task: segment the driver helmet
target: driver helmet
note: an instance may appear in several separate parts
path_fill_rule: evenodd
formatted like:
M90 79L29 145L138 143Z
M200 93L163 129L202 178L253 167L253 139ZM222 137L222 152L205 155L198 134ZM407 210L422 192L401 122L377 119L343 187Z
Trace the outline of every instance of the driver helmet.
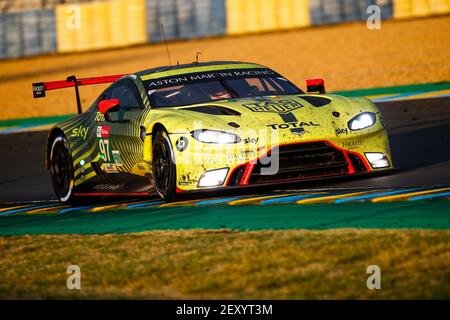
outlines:
M231 93L224 89L219 89L214 92L215 93L210 94L210 98L213 100L218 100L231 99L232 97Z

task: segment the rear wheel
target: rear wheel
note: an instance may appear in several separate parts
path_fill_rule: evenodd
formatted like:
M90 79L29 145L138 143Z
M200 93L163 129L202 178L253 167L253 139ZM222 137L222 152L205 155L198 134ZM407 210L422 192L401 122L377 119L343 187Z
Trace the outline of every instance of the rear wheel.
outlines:
M152 155L152 168L155 185L156 190L161 197L162 198L168 201L172 199L175 193L176 185L176 169L173 150L170 141L168 134L165 130L159 130L153 138Z
M74 201L74 185L73 164L69 144L65 136L63 134L59 135L53 140L50 152L49 161L52 180L54 191L60 201L66 203L70 203Z

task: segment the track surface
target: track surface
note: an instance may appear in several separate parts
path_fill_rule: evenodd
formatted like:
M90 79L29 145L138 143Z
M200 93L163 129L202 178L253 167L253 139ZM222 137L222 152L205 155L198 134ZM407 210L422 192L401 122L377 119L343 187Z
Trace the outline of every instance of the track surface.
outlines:
M297 184L297 188L364 188L368 187L387 188L407 187L421 185L450 184L450 97L424 100L400 101L379 104L390 138L393 157L396 166L400 171L389 175L359 179ZM44 168L44 149L47 133L43 132L25 133L5 135L0 136L0 202L12 202L55 199L53 193L49 174ZM258 189L245 192L257 193ZM271 190L261 189L260 192L267 192Z

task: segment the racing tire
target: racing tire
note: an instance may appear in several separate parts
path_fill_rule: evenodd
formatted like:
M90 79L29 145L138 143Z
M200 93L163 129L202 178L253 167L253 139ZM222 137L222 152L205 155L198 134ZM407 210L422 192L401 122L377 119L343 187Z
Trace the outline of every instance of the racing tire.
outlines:
M49 158L49 167L51 175L53 187L58 200L66 204L74 203L75 199L74 192L74 179L73 162L68 141L64 135L60 134L52 141Z
M153 138L152 151L152 169L154 180L155 189L162 199L169 201L173 199L176 189L176 168L173 149L168 134L165 130L159 130Z

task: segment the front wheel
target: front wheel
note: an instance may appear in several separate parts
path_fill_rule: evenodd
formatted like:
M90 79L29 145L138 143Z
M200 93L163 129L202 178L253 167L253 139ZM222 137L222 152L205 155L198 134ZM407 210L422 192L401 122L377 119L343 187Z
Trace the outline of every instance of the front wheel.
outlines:
M56 195L61 202L66 203L70 203L74 201L74 181L73 164L69 144L65 136L61 134L59 135L53 140L50 152L49 161L50 159L50 169L53 186Z
M156 191L163 199L168 201L172 199L175 193L176 187L176 168L173 151L169 137L165 130L159 130L153 138L152 153L152 168Z

